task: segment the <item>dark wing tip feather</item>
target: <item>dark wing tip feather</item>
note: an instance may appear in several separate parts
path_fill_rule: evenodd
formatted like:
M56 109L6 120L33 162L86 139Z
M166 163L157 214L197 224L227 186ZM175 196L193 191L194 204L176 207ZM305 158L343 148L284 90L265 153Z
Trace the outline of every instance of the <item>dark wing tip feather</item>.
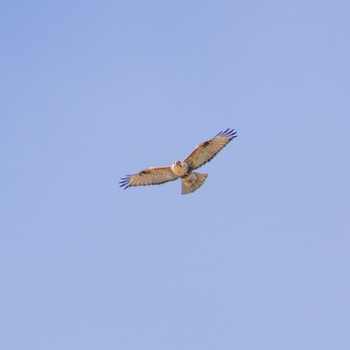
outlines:
M119 182L120 186L120 187L124 188L124 190L128 188L130 186L129 184L129 180L131 176L132 175L128 175L124 176L123 178L121 178Z
M237 137L237 132L233 129L232 129L229 128L224 131L219 132L216 136L223 136L229 138L231 140L236 137Z

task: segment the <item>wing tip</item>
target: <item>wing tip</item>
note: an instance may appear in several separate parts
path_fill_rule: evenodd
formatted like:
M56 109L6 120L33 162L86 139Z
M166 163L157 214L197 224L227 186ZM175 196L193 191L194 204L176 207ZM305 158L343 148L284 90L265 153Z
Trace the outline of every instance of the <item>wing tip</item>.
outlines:
M124 177L120 179L119 183L120 187L124 189L124 190L128 188L129 186L130 188L129 178L130 180L131 175L128 175L124 176Z
M230 140L231 140L236 137L238 136L236 131L235 130L235 129L228 128L225 130L220 132L215 136L222 136L228 138Z

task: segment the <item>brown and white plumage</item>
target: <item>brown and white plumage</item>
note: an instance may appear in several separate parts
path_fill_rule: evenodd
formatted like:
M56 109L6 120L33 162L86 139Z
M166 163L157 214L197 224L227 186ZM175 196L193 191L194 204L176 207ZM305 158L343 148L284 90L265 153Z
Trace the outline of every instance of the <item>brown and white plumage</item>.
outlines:
M234 130L229 128L224 131L219 133L213 138L200 144L182 161L176 161L171 166L159 167L153 167L145 169L135 174L126 176L120 180L120 185L125 189L132 186L157 185L182 178L182 194L187 194L195 191L204 183L208 175L191 171L200 167L214 158L230 141L237 136Z
M131 186L159 185L169 181L173 181L179 178L173 173L170 166L165 166L163 167L151 167L143 170L138 173L132 175L128 175L121 179L120 184L125 189Z
M197 169L211 160L234 138L236 137L236 133L233 128L231 131L229 128L224 131L219 133L213 138L211 140L205 141L198 145L184 160L184 162L188 163L192 169Z

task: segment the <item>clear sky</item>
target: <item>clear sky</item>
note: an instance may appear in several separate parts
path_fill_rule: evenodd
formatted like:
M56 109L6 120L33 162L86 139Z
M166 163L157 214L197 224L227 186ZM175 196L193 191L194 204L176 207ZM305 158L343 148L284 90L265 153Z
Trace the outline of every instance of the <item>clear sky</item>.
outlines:
M0 349L5 350L91 350L95 349L146 350L350 349L350 15L349 0L248 1L105 1L14 1L0 4L0 169ZM163 166L185 157L196 145L229 127L237 129L238 136L211 162L198 171L210 174L205 184L195 193L182 197L180 182L121 190L117 179L151 166Z

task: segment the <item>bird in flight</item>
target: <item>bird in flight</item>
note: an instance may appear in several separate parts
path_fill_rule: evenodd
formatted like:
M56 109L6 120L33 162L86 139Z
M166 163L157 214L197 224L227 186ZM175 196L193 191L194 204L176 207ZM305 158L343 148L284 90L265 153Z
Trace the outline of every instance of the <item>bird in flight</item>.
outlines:
M214 158L230 141L237 136L235 130L229 128L224 131L220 132L213 138L198 145L184 160L173 162L171 166L155 167L150 167L132 175L127 175L120 180L120 186L126 189L133 186L158 185L181 178L182 182L182 194L188 194L193 192L203 185L208 175L192 171L205 164Z

